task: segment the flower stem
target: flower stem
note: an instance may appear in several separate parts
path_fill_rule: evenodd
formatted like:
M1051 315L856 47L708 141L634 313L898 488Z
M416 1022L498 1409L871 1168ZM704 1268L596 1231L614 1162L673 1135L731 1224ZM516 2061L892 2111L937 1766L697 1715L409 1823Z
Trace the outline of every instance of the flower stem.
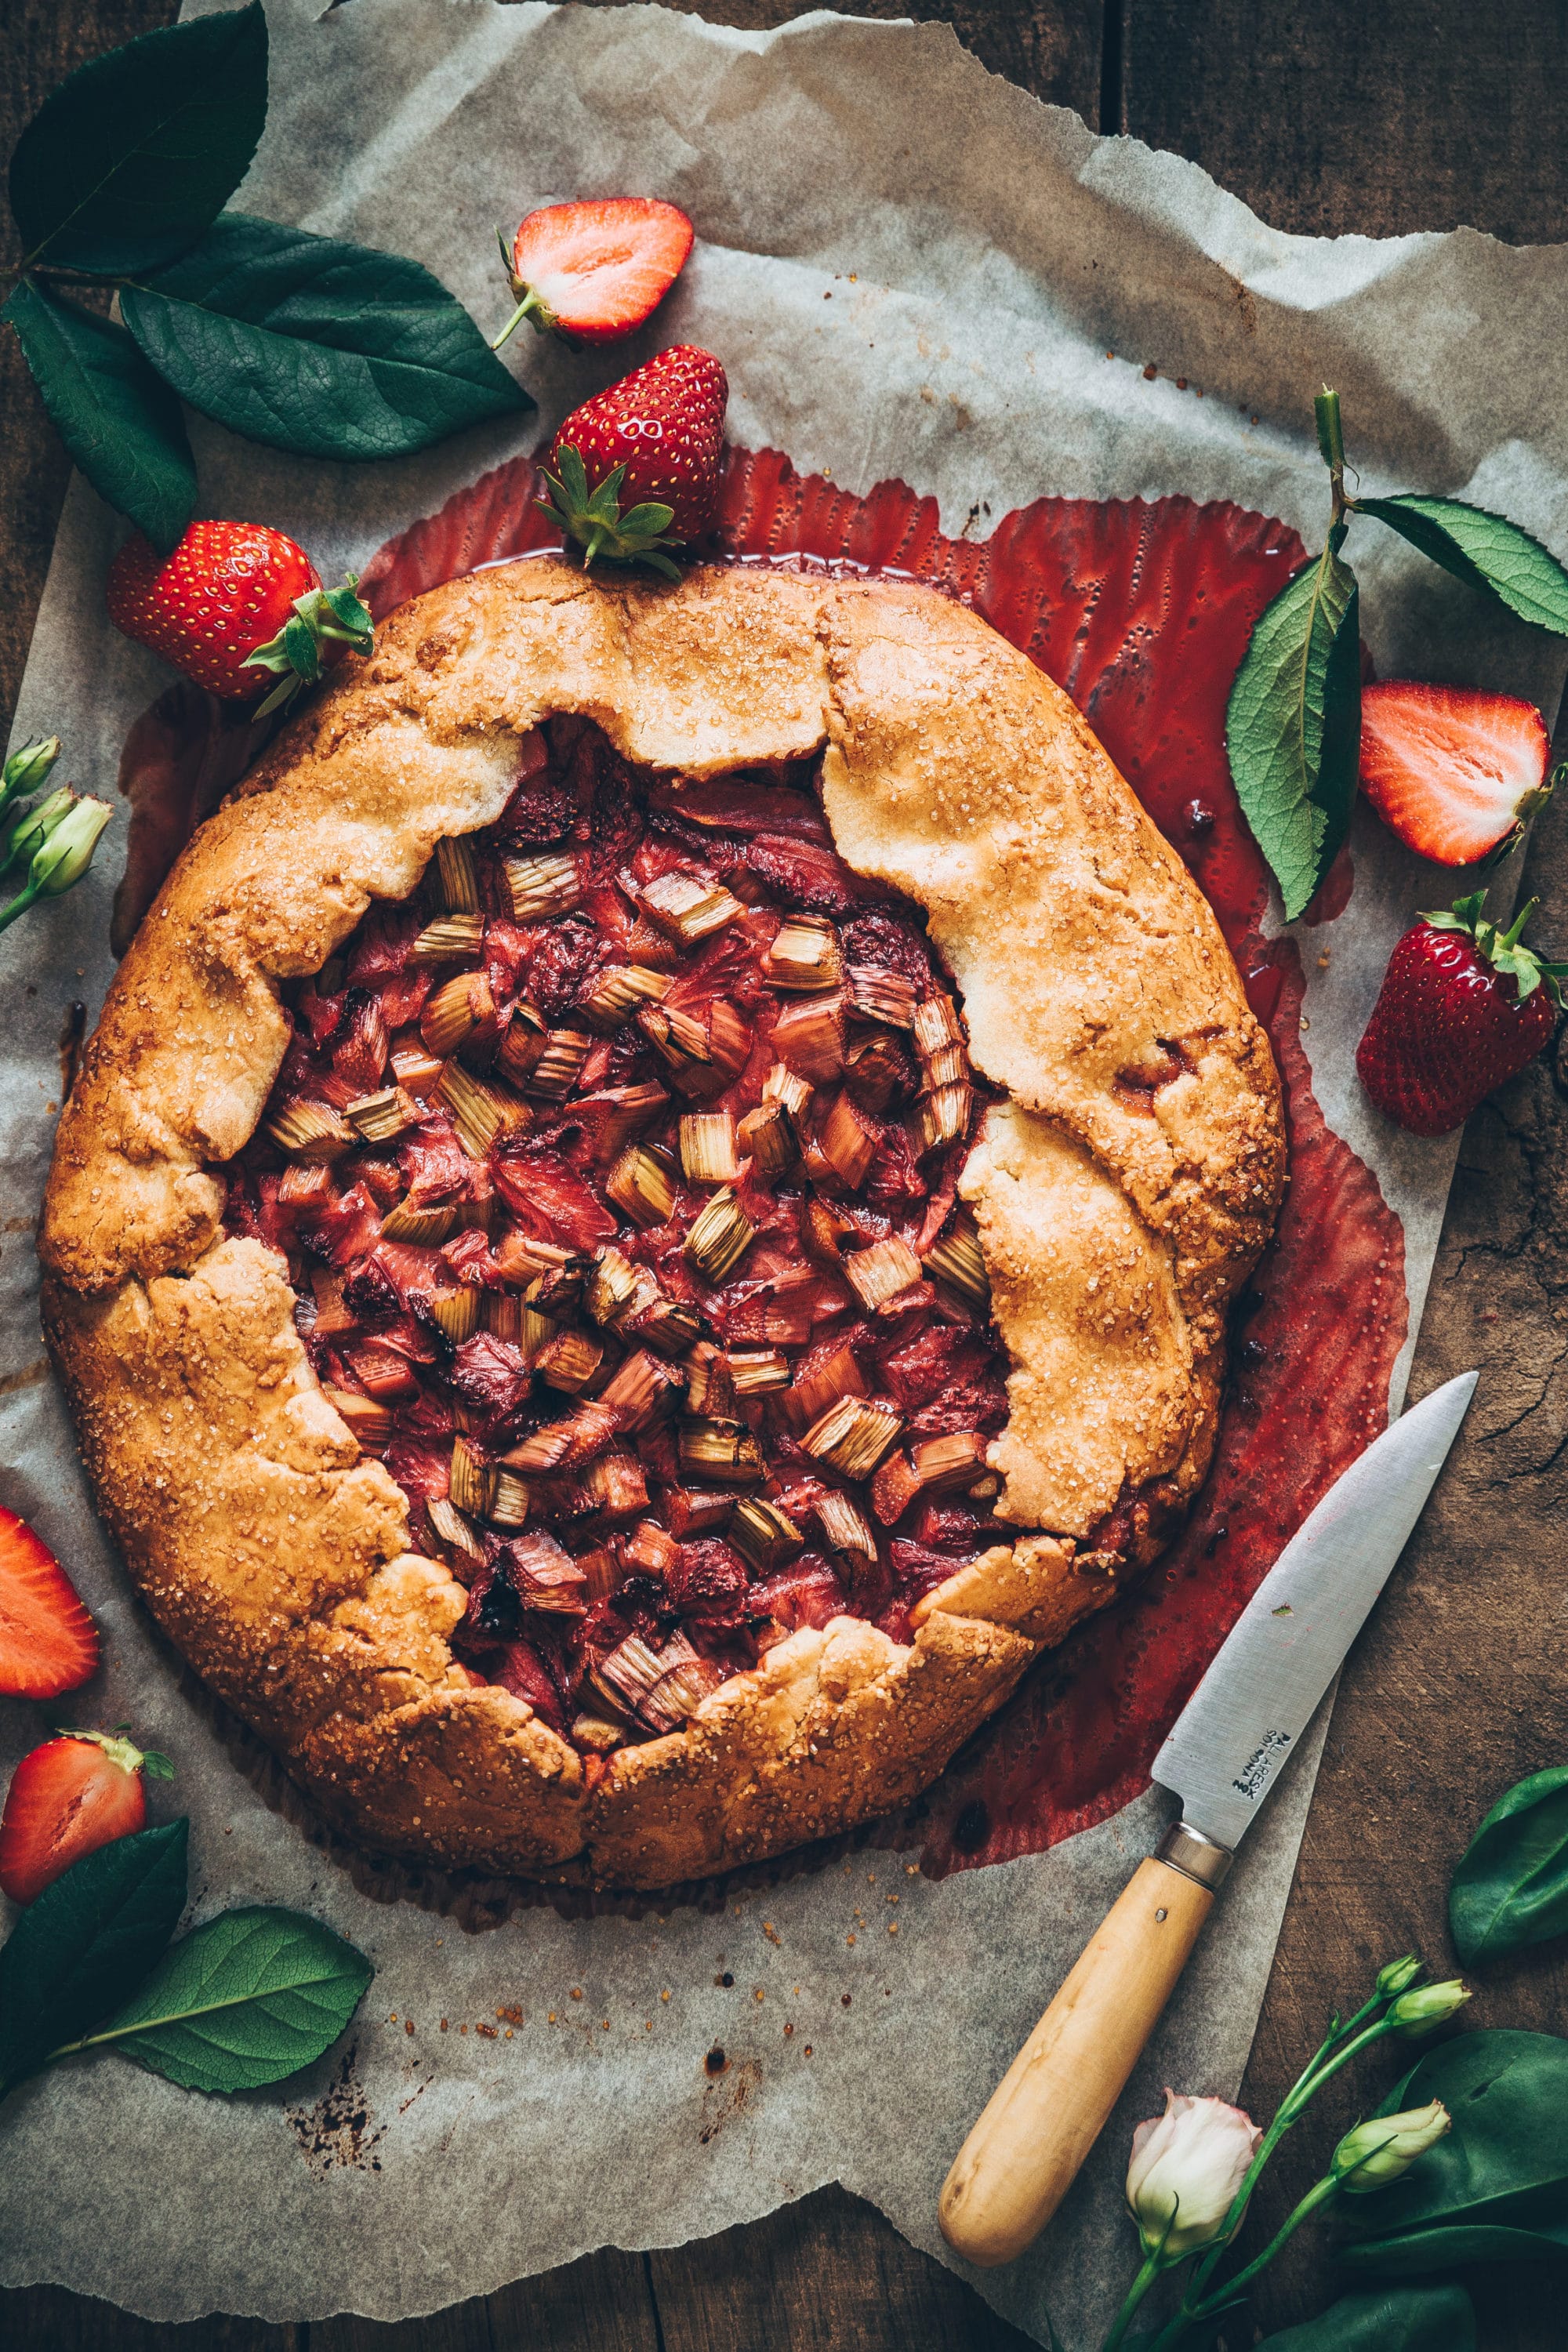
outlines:
M1215 2315L1267 2266L1299 2226L1337 2193L1342 2183L1331 2174L1324 2176L1306 2193L1263 2251L1226 2284L1216 2295L1195 2305L1185 2314L1189 2320L1197 2321Z
M30 908L41 894L37 886L29 883L9 904L0 910L0 930L4 929Z
M1160 2271L1159 2254L1157 2250L1146 2256L1118 2313L1102 2347L1102 2352L1116 2352L1123 2340L1128 2325Z

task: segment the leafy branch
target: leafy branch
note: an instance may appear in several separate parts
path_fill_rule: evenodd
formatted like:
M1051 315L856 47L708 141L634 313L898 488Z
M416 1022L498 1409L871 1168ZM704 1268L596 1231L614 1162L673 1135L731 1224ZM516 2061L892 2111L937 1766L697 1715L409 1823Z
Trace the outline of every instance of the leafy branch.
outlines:
M1358 781L1361 708L1358 593L1355 575L1342 553L1352 520L1363 516L1381 521L1453 575L1493 596L1521 620L1568 636L1568 572L1539 541L1505 518L1463 502L1413 494L1365 499L1349 494L1338 393L1326 388L1315 401L1319 446L1329 473L1331 515L1323 550L1269 604L1258 619L1234 682L1227 709L1226 740L1231 772L1244 814L1279 883L1288 920L1300 914L1322 882L1349 830Z
M268 34L260 0L146 35L82 67L55 91L24 131L10 165L9 199L26 258L0 314L15 330L45 404L74 462L106 500L168 553L193 516L198 489L181 401L238 434L294 454L357 462L410 454L469 425L534 404L494 355L470 316L433 275L410 259L224 209L247 172L267 117ZM123 324L66 299L59 286L115 287Z

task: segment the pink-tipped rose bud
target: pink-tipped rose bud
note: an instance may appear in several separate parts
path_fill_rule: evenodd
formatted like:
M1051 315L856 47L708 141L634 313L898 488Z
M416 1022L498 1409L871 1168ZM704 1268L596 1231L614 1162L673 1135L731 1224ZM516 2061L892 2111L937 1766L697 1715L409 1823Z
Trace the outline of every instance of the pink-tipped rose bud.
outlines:
M1263 2135L1244 2112L1215 2097L1188 2097L1167 2089L1165 2114L1140 2124L1134 2134L1126 2187L1127 2208L1138 2226L1143 2252L1170 2264L1216 2241Z

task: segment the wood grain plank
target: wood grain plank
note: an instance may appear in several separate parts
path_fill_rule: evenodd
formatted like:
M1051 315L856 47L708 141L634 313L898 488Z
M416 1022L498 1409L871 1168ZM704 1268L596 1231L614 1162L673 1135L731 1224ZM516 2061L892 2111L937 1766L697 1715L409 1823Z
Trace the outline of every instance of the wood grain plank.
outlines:
M7 592L0 605L0 701L7 724L16 703L69 469L9 327L0 331L0 414L6 425L0 436L0 553ZM94 0L66 9L30 0L0 12L0 152L7 160L21 131L53 87L87 58L170 21L177 14L177 0ZM0 205L0 252L7 287L20 257L9 214Z
M1262 0L1127 0L1122 128L1196 161L1275 226L1301 233L1385 236L1470 224L1514 243L1554 240L1565 233L1562 156L1568 142L1568 9L1550 0L1384 0L1376 7Z
M663 2352L1033 2352L1028 2339L990 2311L968 2286L900 2237L875 2209L838 2189L827 2189L711 2239L654 2253L648 2259L661 2320Z
M951 23L959 39L988 68L1046 101L1072 108L1095 128L1100 121L1102 28L1107 4L1115 8L1117 0L847 0L837 12L879 20L910 19ZM746 31L772 29L804 13L799 0L665 0L665 5ZM619 0L584 0L589 5L616 5Z
M179 2324L149 2322L105 2302L56 2286L0 2291L0 2344L19 2352L309 2352L307 2328L298 2325L274 2326L259 2321L219 2315Z
M519 2282L487 2297L476 2297L424 2318L387 2324L348 2315L310 2323L307 2352L659 2352L658 2323L643 2257L608 2249L540 2276Z

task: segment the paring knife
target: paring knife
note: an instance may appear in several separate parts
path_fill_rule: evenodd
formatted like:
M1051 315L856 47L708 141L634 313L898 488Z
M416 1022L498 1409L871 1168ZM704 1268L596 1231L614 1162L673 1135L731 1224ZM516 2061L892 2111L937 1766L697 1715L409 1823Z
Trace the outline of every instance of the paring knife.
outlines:
M939 2221L947 2242L972 2261L989 2267L1015 2259L1051 2218L1091 2148L1175 1986L1242 1838L1325 1693L1411 1533L1460 1426L1479 1376L1473 1371L1452 1380L1398 1419L1349 1468L1316 1507L1254 1594L1154 1759L1152 1778L1181 1797L1183 1812L1133 1878L1082 1954L971 2130L942 2189Z

